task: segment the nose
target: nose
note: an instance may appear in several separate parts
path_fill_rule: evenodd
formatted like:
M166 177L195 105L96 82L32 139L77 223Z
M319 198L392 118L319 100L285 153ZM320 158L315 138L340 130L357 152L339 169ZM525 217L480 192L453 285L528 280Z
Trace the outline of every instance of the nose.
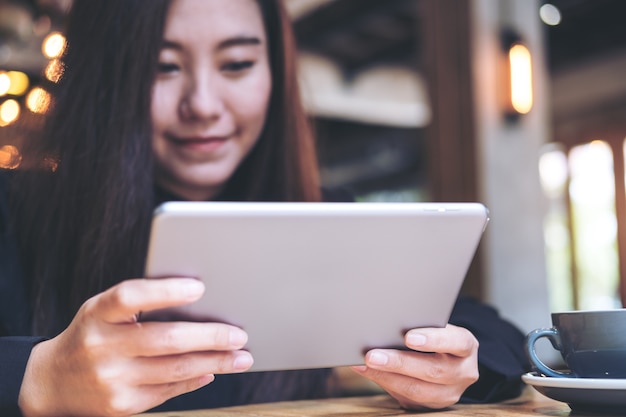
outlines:
M219 118L224 109L224 104L217 83L211 80L210 76L206 74L201 74L190 79L186 90L180 103L179 110L181 117L186 120L209 121Z

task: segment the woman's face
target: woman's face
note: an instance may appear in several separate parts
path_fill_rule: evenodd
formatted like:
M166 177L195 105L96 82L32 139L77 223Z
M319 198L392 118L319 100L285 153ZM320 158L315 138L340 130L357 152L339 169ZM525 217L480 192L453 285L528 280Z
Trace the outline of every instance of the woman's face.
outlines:
M254 146L264 126L271 89L271 77L268 59L267 40L260 9L256 0L174 0L168 13L156 80L153 89L151 111L153 132L152 146L156 162L156 182L165 189L190 200L206 200L215 196Z

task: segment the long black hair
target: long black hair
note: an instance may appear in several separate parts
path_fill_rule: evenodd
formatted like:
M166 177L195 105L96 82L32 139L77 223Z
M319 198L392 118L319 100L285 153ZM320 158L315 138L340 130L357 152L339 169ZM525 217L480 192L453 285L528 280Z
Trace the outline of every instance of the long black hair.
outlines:
M54 104L41 135L30 140L24 151L24 161L15 181L14 195L16 223L34 305L34 329L36 333L52 336L64 329L86 299L125 279L142 276L154 198L153 161L151 146L150 99L169 4L169 0L75 0L66 32L68 44L63 60L65 71L60 81L51 88ZM320 199L319 182L313 137L299 99L295 62L295 43L289 19L280 0L259 0L267 31L273 86L267 120L260 140L226 186L222 198L237 200L316 201Z
M53 108L39 137L31 138L24 150L24 163L15 181L16 209L20 242L34 303L34 324L36 333L52 336L67 326L80 305L89 297L121 280L142 275L140 258L145 251L152 203L152 162L150 142L150 104L151 90L168 3L162 0L107 0L103 1L79 0L73 4L66 33L68 43L63 60L65 72L58 84L50 87L54 101ZM50 166L54 172L45 173Z

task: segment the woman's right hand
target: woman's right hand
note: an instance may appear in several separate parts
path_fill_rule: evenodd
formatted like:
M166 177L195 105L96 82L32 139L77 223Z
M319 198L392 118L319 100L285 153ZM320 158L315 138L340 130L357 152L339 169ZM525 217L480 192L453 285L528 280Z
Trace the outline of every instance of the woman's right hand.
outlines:
M178 395L195 390L214 381L214 374L242 372L252 366L252 355L241 349L247 341L247 334L239 328L218 323L168 322L137 322L138 312L187 304L199 299L204 291L204 285L197 280L189 278L168 278L159 280L141 279L125 281L95 296L84 303L67 329L53 339L39 343L34 347L27 365L19 397L19 405L25 417L44 416L71 416L82 415L123 416L142 412Z

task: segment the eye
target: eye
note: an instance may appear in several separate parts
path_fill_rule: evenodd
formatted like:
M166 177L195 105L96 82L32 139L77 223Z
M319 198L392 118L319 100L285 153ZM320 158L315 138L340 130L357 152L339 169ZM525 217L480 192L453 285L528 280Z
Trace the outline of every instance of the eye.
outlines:
M159 63L157 69L159 73L165 74L174 72L179 70L179 69L178 65L171 63Z
M246 61L236 61L230 62L222 66L223 71L233 72L237 72L245 70L250 68L254 66L255 62L250 60Z

